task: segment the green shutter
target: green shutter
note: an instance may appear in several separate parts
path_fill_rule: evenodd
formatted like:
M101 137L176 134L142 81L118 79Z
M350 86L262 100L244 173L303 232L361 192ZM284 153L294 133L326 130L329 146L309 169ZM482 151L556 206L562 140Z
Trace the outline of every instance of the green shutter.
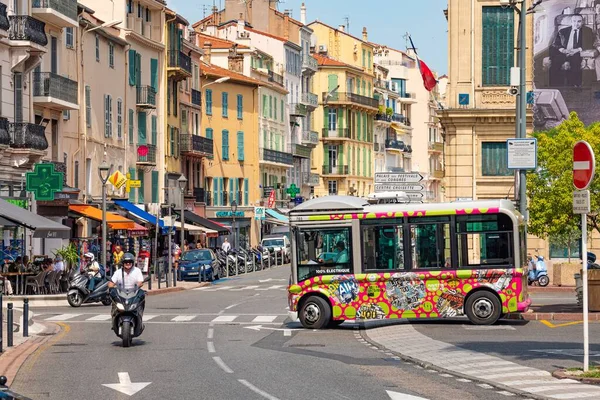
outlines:
M158 203L159 201L158 190L159 184L158 180L159 178L158 171L152 171L151 177L152 183L152 203Z
M145 191L144 184L144 179L145 175L143 170L140 170L138 174L139 176L138 178L140 182L140 188L138 188L138 202L139 204L143 204L145 203L144 194L144 189Z
M242 204L242 200L239 196L239 179L236 178L234 182L234 188L236 200L237 204L240 205Z
M239 119L243 119L243 95L239 94L237 96L237 118Z
M226 92L222 92L222 116L224 117L228 117L228 93Z
M129 50L129 85L131 86L135 86L136 82L136 51L134 50Z
M134 144L134 111L131 109L128 110L129 114L129 144Z
M213 139L213 129L211 128L206 128L206 138Z
M228 199L229 205L234 199L233 193L234 191L233 182L235 178L229 178L229 186L228 190L229 194ZM225 205L227 205L226 203Z
M136 86L141 86L141 78L142 80L141 73L141 55L140 53L136 53L135 62L135 75L136 83L135 81Z
M482 176L509 176L514 175L512 171L507 168L507 151L506 142L483 142L481 155L482 165Z
M366 50L364 49L362 49L362 66L365 67L366 65Z
M208 115L212 115L212 90L208 89L206 89L205 99L206 105L206 114Z
M268 115L268 110L267 95L264 95L263 93L263 117L265 117L265 119Z
M229 134L228 130L223 130L222 133L222 160L229 160L229 138L228 134Z
M151 140L151 144L155 145L159 144L157 142L157 117L156 115L152 115L151 120L151 130L152 128L151 135L152 135Z
M138 112L138 144L142 144L143 145L147 144L146 127L147 129L146 117L146 113L144 112Z
M349 146L348 153L348 159L349 173L351 176L354 170L354 167L352 163L353 161L353 156L352 158L353 152L353 146Z
M363 113L363 124L364 140L368 142L370 140L368 134L367 114L365 113ZM371 141L372 143L372 140Z
M272 96L269 96L269 118L273 118L273 100Z
M505 8L500 6L483 6L482 11L482 79L483 85L507 86L510 82L510 69L514 64L514 10L509 7Z
M284 102L282 99L280 102L280 108L281 122L284 122Z
M367 96L370 97L372 96L372 87L370 81L368 84L368 89Z
M344 145L342 144L337 146L338 152L338 166L343 166L344 164Z
M363 153L362 157L363 163L363 176L366 176L367 169L366 166L367 166L366 159L366 148L363 148Z
M338 129L341 133L341 130L345 127L344 124L344 110L343 108L339 108L338 111L338 122L337 120ZM349 127L347 128L351 129L354 127Z
M367 176L371 177L372 175L372 153L370 149L368 151L368 174Z
M151 85L157 93L158 91L158 60L153 58L150 60L151 72Z
M324 154L324 166L328 166L330 165L329 154L329 147L332 145L325 145L323 146Z
M248 178L244 178L244 205L249 205L249 182Z
M240 132L237 132L237 145L238 157L238 161L244 161L244 134L242 131L238 131Z
M357 128L358 140L360 141L362 137L362 113L360 112L357 113Z
M129 175L130 173L129 179L131 180L135 180L136 174L136 172L135 168L129 168ZM129 193L129 201L131 202L135 202L135 189L131 189Z

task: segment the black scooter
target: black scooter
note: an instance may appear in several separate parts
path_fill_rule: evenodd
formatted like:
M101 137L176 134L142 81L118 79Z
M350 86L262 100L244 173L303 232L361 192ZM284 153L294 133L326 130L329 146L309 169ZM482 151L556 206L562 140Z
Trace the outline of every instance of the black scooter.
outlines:
M122 338L123 347L129 347L132 343L132 339L141 335L144 329L143 319L143 312L145 305L145 291L137 287L129 291L118 287L109 290L113 305L111 314L112 316L112 329L118 337ZM150 278L146 278L144 282L148 282Z
M101 282L97 284L93 292L90 292L88 288L89 278L87 273L82 274L77 271L73 277L69 285L69 288L67 292L67 302L73 307L79 307L85 303L91 303L100 302L107 307L111 302L108 291L108 280L104 277Z

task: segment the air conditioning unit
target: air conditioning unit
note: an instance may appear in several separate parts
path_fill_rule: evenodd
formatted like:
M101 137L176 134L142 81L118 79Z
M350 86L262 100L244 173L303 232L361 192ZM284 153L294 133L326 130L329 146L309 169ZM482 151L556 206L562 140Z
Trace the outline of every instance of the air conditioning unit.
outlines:
M327 54L328 50L326 45L320 45L319 44L318 49L319 54Z

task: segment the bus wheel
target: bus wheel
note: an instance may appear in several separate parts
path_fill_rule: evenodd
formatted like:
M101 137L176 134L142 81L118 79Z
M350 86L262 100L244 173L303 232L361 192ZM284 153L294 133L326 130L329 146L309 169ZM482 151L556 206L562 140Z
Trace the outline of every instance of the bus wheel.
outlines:
M321 329L326 327L331 319L331 311L330 306L323 298L316 296L310 296L303 304L299 314L299 318L304 328L311 329Z
M472 323L476 325L490 325L495 323L500 317L502 309L499 299L492 293L485 291L478 291L468 298L465 305L465 311L467 316Z

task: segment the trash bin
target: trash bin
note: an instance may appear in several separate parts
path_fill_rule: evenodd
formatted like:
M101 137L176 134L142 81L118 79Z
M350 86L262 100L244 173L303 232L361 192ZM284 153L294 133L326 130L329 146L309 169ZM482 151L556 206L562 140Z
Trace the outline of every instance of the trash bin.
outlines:
M600 311L600 270L597 269L587 270L588 274L588 305L589 311Z

